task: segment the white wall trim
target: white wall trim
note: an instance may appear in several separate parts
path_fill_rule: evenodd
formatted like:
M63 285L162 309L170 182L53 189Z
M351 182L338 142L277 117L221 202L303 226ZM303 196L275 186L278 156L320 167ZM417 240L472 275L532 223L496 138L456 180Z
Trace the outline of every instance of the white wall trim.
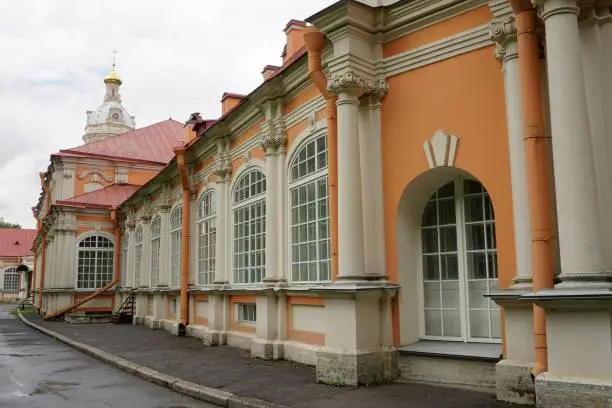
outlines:
M386 78L390 77L447 59L493 45L489 37L489 24L485 24L465 31L402 53L388 57L383 59L383 70Z

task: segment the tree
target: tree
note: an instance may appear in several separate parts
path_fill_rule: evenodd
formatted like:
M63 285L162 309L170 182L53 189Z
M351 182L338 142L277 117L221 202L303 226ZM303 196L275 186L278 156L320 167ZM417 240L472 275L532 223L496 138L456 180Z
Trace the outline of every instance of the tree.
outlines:
M0 228L11 229L21 229L21 225L15 223L11 223L5 220L4 218L0 217Z

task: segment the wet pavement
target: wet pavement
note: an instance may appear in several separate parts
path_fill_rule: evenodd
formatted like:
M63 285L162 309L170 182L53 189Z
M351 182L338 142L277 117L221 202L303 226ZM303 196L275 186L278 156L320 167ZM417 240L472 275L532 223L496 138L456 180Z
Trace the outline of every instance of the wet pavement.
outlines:
M249 357L247 351L228 346L208 347L193 337L177 337L164 330L153 330L140 326L104 324L81 324L73 325L58 321L45 321L37 315L27 315L28 320L43 327L82 343L89 345L160 372L209 387L219 389L243 397L249 397L297 408L396 408L506 408L515 406L498 402L494 395L467 390L421 384L397 382L380 386L355 388L347 387L336 387L315 383L315 368L287 361L266 361Z
M0 407L15 408L94 408L112 407L143 408L210 408L215 406L203 402L194 400L145 381L113 368L25 326L17 317L9 313L15 306L0 304Z

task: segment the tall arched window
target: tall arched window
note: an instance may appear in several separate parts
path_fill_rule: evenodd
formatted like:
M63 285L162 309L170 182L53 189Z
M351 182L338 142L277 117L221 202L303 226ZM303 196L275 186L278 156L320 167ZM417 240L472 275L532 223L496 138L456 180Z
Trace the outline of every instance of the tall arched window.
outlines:
M265 264L265 231L266 215L265 200L266 182L264 173L256 168L244 173L236 183L233 195L233 245L234 261L233 265L234 283L239 284L249 284L261 282L264 276Z
M496 289L498 280L494 211L489 195L482 185L478 181L458 179L443 186L430 197L423 214L421 223L422 271L423 276L425 337L455 339L467 341L498 341L501 337L500 314L496 304L482 295Z
M215 270L216 230L216 198L214 190L209 190L202 195L198 204L198 285L208 285L213 283Z
M135 251L134 266L134 287L140 287L140 282L142 270L143 243L143 233L142 226L138 225L135 230L134 237L134 247Z
M4 292L19 292L19 273L15 267L9 267L4 270L3 287Z
M151 280L150 284L152 288L158 286L159 280L159 274L160 246L161 224L161 218L158 216L156 216L151 223Z
M121 286L124 287L126 286L126 282L128 261L129 239L129 233L125 232L122 238L122 242L121 265Z
M95 289L100 288L112 281L113 276L114 244L110 239L100 235L90 235L80 240L78 246L77 289Z
M289 184L291 219L291 281L296 282L330 281L330 253L328 195L327 157L327 140L326 135L322 135L304 144L297 152L292 160L290 168Z
M170 219L171 247L171 286L179 286L180 270L181 244L182 234L181 226L182 228L182 207L178 206L171 214Z

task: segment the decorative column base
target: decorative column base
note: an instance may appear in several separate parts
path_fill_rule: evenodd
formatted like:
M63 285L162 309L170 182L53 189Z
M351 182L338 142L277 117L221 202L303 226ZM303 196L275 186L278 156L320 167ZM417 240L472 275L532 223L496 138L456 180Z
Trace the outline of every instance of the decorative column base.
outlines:
M339 286L328 288L331 293L326 299L325 312L325 347L316 352L316 380L328 384L353 386L380 383L394 380L400 376L397 350L393 347L392 311L391 300L396 294L397 286L392 285L363 287L359 286Z
M353 353L341 351L322 351L316 353L316 381L337 386L348 386L367 385L392 381L399 377L398 354L395 349L383 349L377 352Z
M267 360L280 359L284 358L284 347L279 334L284 331L282 325L285 320L286 300L285 296L276 296L276 294L270 292L256 298L257 314L257 326L256 337L251 341L250 346L251 356Z
M578 408L582 407L587 408L609 407L612 400L612 324L611 316L612 302L612 291L582 291L574 290L562 291L554 289L524 296L524 300L530 300L546 310L546 320L548 335L548 371L538 376L535 383L536 399L538 408Z
M505 310L505 351L504 359L497 363L495 368L496 376L496 395L498 400L523 405L535 406L535 391L531 373L534 366L535 356L533 328L533 307L531 302L522 300L522 296L529 295L531 291L512 289L508 289L486 295ZM521 285L516 278L514 287Z
M496 364L495 370L496 380L496 396L499 401L522 405L535 406L535 390L534 383L531 377L531 371L534 366L533 362L518 361L505 359Z

